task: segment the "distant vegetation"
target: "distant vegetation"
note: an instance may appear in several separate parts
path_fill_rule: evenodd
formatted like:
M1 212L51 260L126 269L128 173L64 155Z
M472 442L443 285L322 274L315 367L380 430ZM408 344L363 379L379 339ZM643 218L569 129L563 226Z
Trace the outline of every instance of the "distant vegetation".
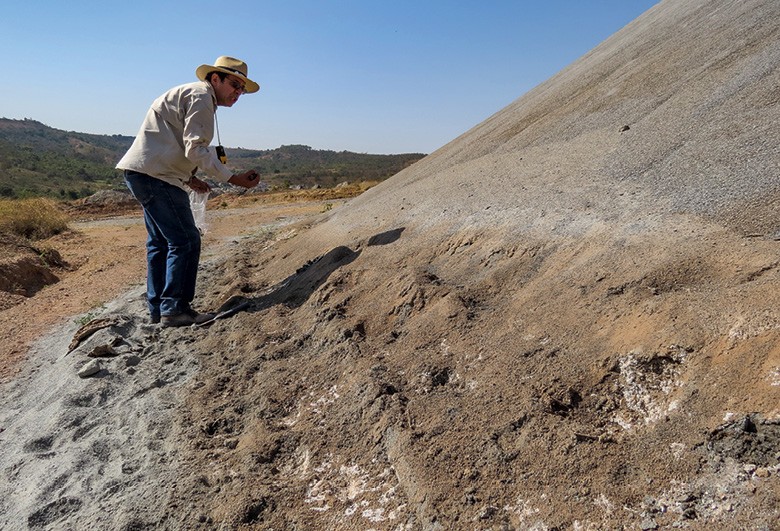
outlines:
M304 145L286 145L276 149L263 151L242 149L226 149L229 162L239 168L256 169L261 175L261 179L272 187L279 189L300 186L307 188L317 185L328 188L344 182L369 181L382 181L422 158L425 154L415 153L411 154L383 155L361 154L345 151L316 150Z
M121 173L113 167L133 141L133 137L120 135L96 135L58 130L31 119L15 120L0 118L0 197L9 198L45 197L68 200L78 199L106 189L124 189ZM230 166L243 170L256 169L271 189L324 187L329 188L346 181L382 181L423 157L421 153L390 155L377 155L317 150L301 145L290 145L271 150L226 149Z
M53 129L33 120L16 120L0 119L0 197L19 198L44 196L62 199L75 199L87 196L99 190L118 186L121 182L120 175L113 167L118 159L117 154L123 153L132 142L132 137L91 135Z

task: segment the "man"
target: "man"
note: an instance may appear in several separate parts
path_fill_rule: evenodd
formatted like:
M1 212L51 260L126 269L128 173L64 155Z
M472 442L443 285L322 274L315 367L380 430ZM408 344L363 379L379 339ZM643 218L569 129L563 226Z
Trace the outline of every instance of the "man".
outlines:
M217 106L232 107L242 94L258 92L260 86L248 78L247 64L237 59L222 55L211 65L202 65L196 69L196 76L200 81L174 87L153 102L131 147L116 166L124 171L126 184L142 206L147 230L147 302L152 322L168 326L185 326L209 320L214 314L199 313L192 308L201 247L201 237L194 221L190 206L188 189L208 193L210 185L194 176L198 169L215 180L247 188L254 187L258 183L256 171L233 174L221 161L215 149L209 147L213 137Z

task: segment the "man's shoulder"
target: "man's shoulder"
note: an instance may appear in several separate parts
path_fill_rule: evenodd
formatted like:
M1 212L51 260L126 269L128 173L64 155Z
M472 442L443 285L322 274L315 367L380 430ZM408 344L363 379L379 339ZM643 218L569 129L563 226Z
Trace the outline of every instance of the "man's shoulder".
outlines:
M167 112L179 113L187 109L208 108L209 104L214 102L213 88L209 85L203 82L194 82L175 86L157 98L152 104L151 109L164 117Z
M167 92L172 93L198 95L203 95L210 94L212 90L210 85L208 83L201 81L192 82L184 84L174 87Z
M170 89L164 94L158 98L154 105L158 106L167 105L177 107L183 107L188 108L192 105L207 105L207 102L215 102L215 98L213 89L209 83L198 81L177 86Z

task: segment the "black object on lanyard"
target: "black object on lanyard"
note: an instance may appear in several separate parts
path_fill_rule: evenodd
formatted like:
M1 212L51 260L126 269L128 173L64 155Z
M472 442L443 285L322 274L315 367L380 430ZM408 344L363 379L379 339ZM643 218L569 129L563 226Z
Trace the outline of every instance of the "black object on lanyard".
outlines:
M227 164L227 159L226 154L224 148L221 144L221 139L220 139L218 123L216 111L214 116L215 122L218 141L218 145L216 147L216 153L219 159L223 164Z

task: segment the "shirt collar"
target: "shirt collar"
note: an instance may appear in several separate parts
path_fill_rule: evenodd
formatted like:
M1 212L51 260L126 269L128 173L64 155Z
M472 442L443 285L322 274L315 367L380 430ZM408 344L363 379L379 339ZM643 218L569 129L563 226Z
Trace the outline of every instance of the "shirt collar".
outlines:
M202 81L207 87L207 89L212 98L212 100L216 110L217 104L217 100L215 91L213 86L210 82L206 81Z

